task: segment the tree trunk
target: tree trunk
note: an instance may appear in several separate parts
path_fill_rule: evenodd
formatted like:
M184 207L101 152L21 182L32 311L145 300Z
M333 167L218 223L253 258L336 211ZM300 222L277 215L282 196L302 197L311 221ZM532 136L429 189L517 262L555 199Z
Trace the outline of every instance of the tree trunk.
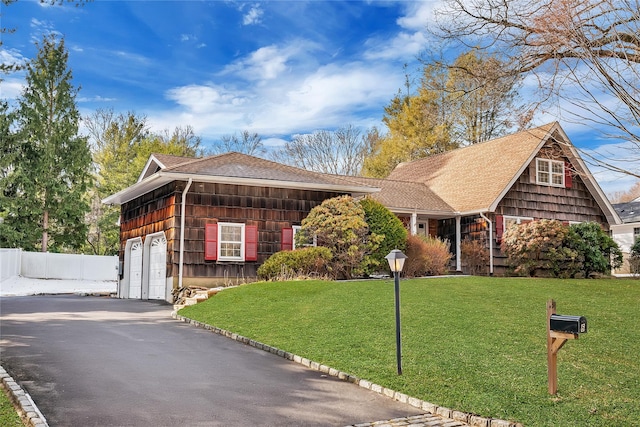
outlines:
M42 246L42 252L47 252L48 244L48 220L49 222L48 214L48 210L45 210L43 216L43 225Z

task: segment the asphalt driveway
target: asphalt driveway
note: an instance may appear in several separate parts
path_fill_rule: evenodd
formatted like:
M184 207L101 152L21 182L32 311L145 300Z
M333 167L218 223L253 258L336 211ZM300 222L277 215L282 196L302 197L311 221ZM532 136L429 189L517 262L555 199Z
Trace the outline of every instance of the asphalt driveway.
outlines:
M160 303L99 297L63 296L33 296L29 297L5 297L0 300L0 363L29 393L51 426L241 426L256 425L281 426L346 425L416 415L419 410L265 352L170 318L170 306Z

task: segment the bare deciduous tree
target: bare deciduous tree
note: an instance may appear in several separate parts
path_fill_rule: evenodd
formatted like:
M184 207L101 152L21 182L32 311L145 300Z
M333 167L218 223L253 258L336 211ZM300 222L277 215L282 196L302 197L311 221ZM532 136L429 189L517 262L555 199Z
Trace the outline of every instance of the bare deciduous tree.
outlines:
M371 149L372 140L376 135L376 131L370 131L363 135L359 130L351 125L332 131L322 130L309 134L297 135L272 155L273 160L312 171L331 174L355 176L360 174L366 153Z
M221 154L229 152L237 152L258 157L262 156L267 152L258 133L252 133L247 130L243 130L240 134L226 135L222 136L220 140L215 143L210 150L212 154Z
M479 0L471 2L464 0L445 0L445 5L438 13L440 36L473 47L480 46L491 51L498 51L508 56L514 66L508 72L532 76L538 81L541 105L547 101L558 101L566 120L587 124L611 137L622 138L632 143L631 153L616 155L601 153L598 157L583 153L587 159L613 170L640 177L640 172L632 165L625 169L613 164L619 160L629 160L629 155L640 161L640 0Z

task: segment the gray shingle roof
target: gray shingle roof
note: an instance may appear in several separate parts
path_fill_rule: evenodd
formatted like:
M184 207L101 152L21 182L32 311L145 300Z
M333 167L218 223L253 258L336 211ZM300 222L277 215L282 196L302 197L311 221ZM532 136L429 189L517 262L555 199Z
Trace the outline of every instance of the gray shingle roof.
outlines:
M640 222L640 201L633 201L633 202L613 204L614 209L615 209L623 223L627 223Z

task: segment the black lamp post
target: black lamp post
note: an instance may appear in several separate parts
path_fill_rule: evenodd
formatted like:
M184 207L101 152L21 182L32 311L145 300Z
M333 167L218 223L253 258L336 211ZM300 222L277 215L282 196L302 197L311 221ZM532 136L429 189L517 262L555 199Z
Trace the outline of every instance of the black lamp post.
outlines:
M397 367L398 375L402 375L401 350L400 303L399 280L399 275L403 268L405 260L408 257L399 250L394 249L385 257L388 261L391 270L394 274L395 284L395 307L396 327Z

